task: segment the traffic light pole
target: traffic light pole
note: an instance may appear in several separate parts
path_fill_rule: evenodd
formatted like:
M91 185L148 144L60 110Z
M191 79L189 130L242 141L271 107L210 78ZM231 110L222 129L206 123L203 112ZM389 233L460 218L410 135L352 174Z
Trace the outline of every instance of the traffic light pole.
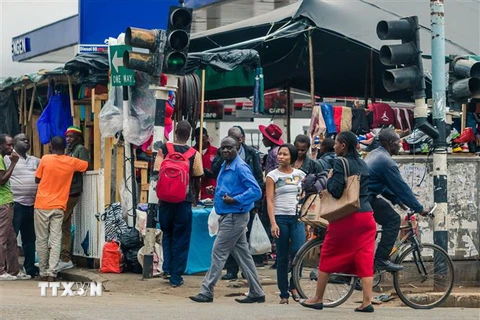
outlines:
M148 279L153 277L153 257L156 234L156 220L158 209L158 199L156 195L156 186L158 179L158 168L155 168L155 161L159 148L162 146L164 139L165 111L166 107L166 99L162 96L163 90L154 89L156 93L155 95L156 99L154 126L154 135L151 147L153 151L152 158L152 163L150 173L150 182L149 189L146 234L144 241L144 251L143 278Z
M434 226L434 243L448 251L448 221L447 212L448 208L447 195L447 155L446 132L446 93L445 70L445 45L444 14L444 0L430 0L431 16L431 27L432 39L431 43L432 59L432 87L433 109L433 123L439 133L438 138L434 140L433 168L434 190L434 200L437 204L437 209L435 213Z

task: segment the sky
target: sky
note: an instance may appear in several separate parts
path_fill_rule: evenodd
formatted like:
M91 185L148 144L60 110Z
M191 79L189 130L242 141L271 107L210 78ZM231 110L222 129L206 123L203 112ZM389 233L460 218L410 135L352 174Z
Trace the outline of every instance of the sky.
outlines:
M27 73L36 72L41 69L52 69L58 67L59 64L21 63L12 61L11 54L11 44L12 38L43 26L73 15L78 14L78 0L0 0L0 77L18 76Z

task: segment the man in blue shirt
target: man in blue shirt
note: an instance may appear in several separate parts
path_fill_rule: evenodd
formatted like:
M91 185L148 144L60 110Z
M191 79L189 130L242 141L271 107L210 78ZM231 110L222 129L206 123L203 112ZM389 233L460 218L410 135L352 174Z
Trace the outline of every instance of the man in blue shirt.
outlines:
M418 201L411 189L401 176L397 163L391 157L391 155L398 155L400 148L400 138L396 132L392 129L383 129L379 135L379 142L381 146L369 153L365 160L369 168L370 179L369 180L369 187L371 203L373 209L376 222L382 226L382 236L375 255L375 267L380 270L385 270L392 272L403 270L403 266L394 263L389 260L389 256L397 238L400 226L400 216L387 201L377 196L381 195L394 204L398 204L403 210L410 208L416 212L424 215L428 213Z
M254 202L261 198L262 192L251 171L249 166L238 156L236 147L237 141L229 136L222 140L220 148L222 156L225 161L222 165L217 180L217 184L214 197L214 205L216 213L220 215L219 222L219 230L212 251L211 266L203 280L200 293L189 298L196 302L213 302L215 284L219 280L221 273L229 254L232 254L240 266L249 284L249 295L243 299L234 299L240 303L265 303L265 295L261 286L252 256L249 250L246 235L247 224L249 220L249 212L254 206Z

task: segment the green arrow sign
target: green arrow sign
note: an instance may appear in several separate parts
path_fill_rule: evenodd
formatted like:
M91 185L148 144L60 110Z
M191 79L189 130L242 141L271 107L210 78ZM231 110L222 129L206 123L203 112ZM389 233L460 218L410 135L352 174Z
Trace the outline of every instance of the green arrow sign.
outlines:
M134 70L129 69L123 66L123 55L126 50L131 50L131 47L126 45L113 45L109 47L109 61L113 86L131 86L135 85L135 81Z

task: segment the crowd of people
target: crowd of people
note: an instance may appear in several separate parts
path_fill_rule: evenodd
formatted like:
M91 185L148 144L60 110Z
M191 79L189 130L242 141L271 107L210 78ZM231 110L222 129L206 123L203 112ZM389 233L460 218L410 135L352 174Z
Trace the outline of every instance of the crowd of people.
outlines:
M307 308L323 309L323 297L330 274L336 272L355 274L362 280L363 302L355 311L362 312L374 312L371 302L374 269L396 272L403 268L388 259L399 230L401 218L391 205L409 208L423 215L427 212L402 178L397 164L391 157L400 151L400 138L393 129L383 129L379 135L379 147L363 159L359 156L357 136L348 131L338 133L335 138L324 138L315 159L310 158L311 140L307 135L298 135L293 144L284 143L281 137L283 133L278 125L258 126L268 153L262 160L258 151L245 143L245 131L239 126L231 127L218 149L212 145L206 129L200 134L200 128L194 129L195 146L190 148L188 141L192 136L191 124L183 120L176 125L174 141L163 144L157 153L153 167L154 172L159 172L159 182L166 169L186 176L185 193L179 201L161 200L159 204L159 221L163 236L163 276L175 288L185 283L182 277L186 267L192 227L192 209L200 199L212 199L216 213L220 216L218 233L213 246L210 268L205 276L199 293L189 299L198 302L213 302L215 285L220 280L237 280L240 268L249 285L249 295L242 299L235 299L240 303L260 303L265 301L265 296L255 267L264 266L266 255L251 256L248 241L253 218L258 214L276 247L276 260L277 282L280 293L280 304L288 304L290 298ZM63 137L54 137L51 141L51 154L43 156L41 160L29 155L30 144L24 133L16 136L0 135L0 280L17 280L35 277L52 282L59 271L73 267L71 259L71 217L83 191L81 173L87 170L89 155L84 145L80 128L70 127ZM302 194L302 182L306 176L322 173L327 177L326 188L334 198L341 198L345 188L346 175L360 175L360 207L357 212L329 224L326 236L321 252L316 295L301 301L290 275L291 260L307 239L305 225L297 219L297 204ZM22 271L18 263L17 235L20 230L25 259ZM376 222L383 226L383 235L375 253ZM346 159L349 169L347 173L339 158ZM38 255L38 268L35 264L35 250ZM176 167L183 160L188 165ZM156 195L162 194L161 185Z
M78 202L82 192L82 173L88 169L89 154L83 145L83 138L79 127L68 127L64 137L56 136L51 139L50 145L51 153L39 159L28 154L30 142L24 134L18 134L13 138L5 134L0 135L0 280L27 280L33 277L43 281L54 281L59 271L73 267L71 248L71 219L74 207ZM24 258L23 269L19 264L19 252L17 244L17 236L20 231ZM36 252L38 256L38 268L36 264Z

